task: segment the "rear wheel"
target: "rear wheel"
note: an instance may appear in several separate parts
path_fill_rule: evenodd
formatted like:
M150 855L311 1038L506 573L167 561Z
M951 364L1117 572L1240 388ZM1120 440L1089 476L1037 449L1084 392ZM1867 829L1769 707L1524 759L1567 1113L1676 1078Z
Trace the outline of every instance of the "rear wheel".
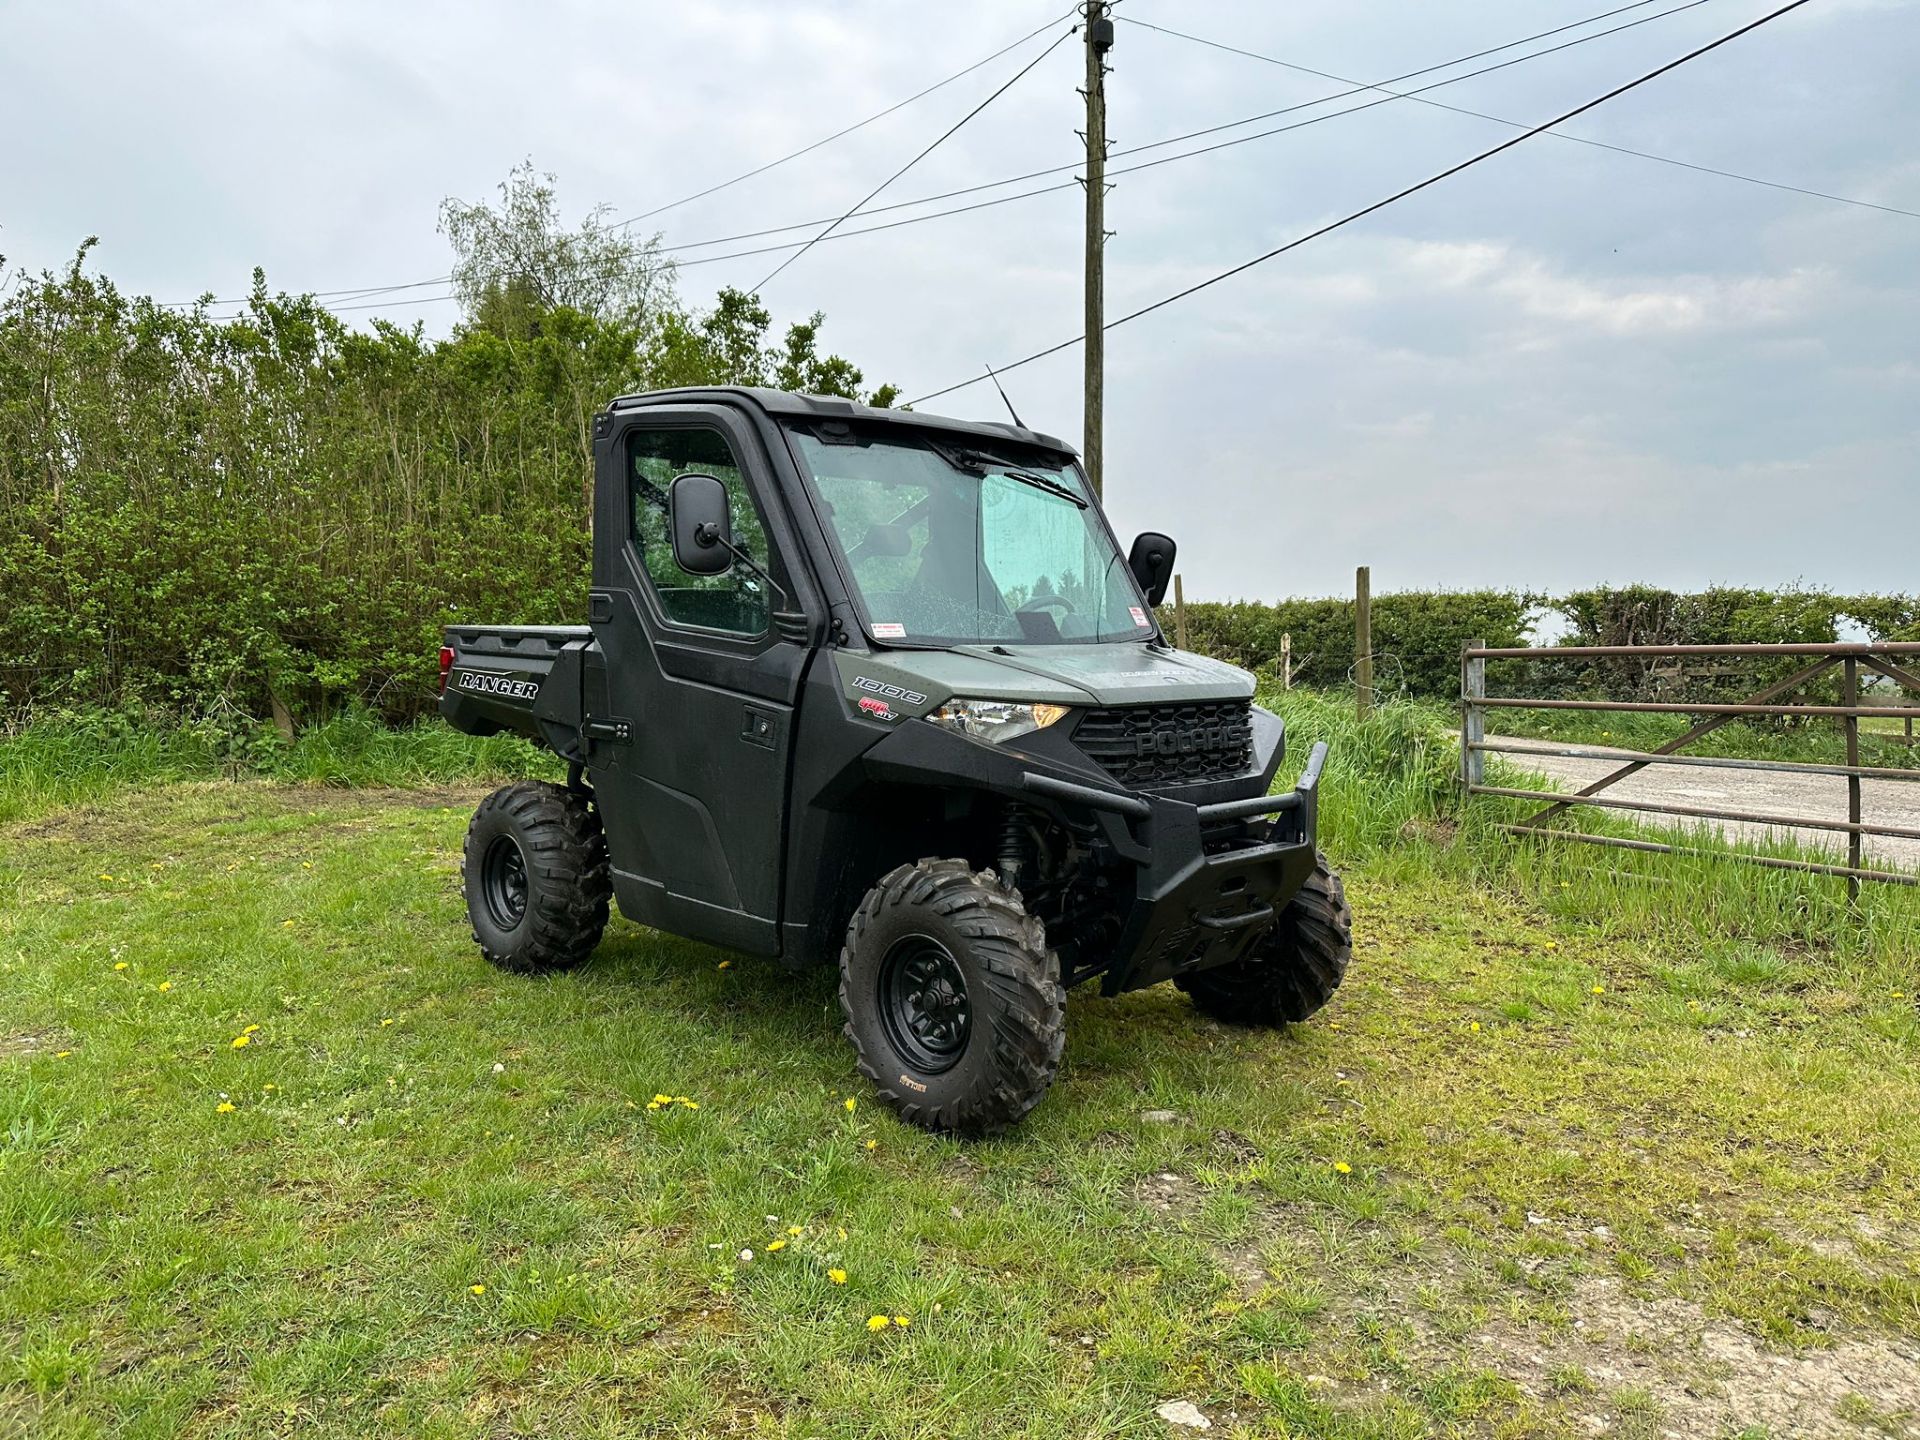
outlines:
M927 1129L967 1135L991 1133L1015 1123L1042 1098L1059 1066L1064 1047L1064 990L1040 920L1028 915L1018 893L989 871L976 873L961 859L931 859L896 868L870 890L850 923L841 955L841 1003L859 1068L903 1119Z
M1332 872L1323 856L1317 856L1314 872L1282 912L1277 924L1242 961L1176 978L1176 984L1190 995L1196 1007L1217 1020L1251 1026L1274 1026L1304 1020L1324 1006L1342 981L1351 956L1351 916L1339 877Z
M583 795L554 784L522 782L497 790L480 804L469 827L463 855L463 882L473 935L489 962L517 973L540 973L572 968L584 962L598 943L609 917L610 873L600 820Z

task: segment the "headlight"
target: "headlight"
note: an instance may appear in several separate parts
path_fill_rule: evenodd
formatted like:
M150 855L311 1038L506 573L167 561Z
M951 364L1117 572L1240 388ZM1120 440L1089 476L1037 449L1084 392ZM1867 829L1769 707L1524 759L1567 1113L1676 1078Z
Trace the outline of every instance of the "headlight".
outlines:
M966 737L991 743L1001 743L1045 728L1057 722L1068 713L1067 707L1053 704L1033 704L981 699L953 699L926 717L932 722Z

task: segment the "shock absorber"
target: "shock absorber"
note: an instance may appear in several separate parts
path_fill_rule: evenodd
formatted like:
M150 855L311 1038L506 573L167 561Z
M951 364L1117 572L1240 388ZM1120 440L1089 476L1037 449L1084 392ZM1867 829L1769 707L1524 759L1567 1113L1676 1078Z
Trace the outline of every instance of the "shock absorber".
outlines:
M1003 812L997 858L1001 875L1009 886L1018 890L1027 871L1031 846L1029 832L1023 807L1009 801Z

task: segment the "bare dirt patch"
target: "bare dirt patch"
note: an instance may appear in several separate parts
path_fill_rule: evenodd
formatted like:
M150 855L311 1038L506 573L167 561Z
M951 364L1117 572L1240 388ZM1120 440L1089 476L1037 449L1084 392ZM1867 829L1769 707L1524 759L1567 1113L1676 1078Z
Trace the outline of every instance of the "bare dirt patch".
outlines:
M1920 1342L1863 1335L1837 1339L1829 1348L1791 1352L1767 1346L1738 1324L1712 1317L1687 1300L1638 1298L1612 1277L1583 1276L1567 1300L1571 1323L1548 1333L1497 1322L1472 1335L1469 1343L1478 1362L1510 1379L1526 1394L1545 1398L1565 1390L1574 1376L1592 1385L1591 1407L1574 1397L1569 1408L1591 1415L1596 1430L1615 1423L1614 1403L1624 1391L1650 1397L1658 1412L1658 1434L1678 1436L1726 1434L1757 1426L1769 1434L1817 1440L1854 1440L1863 1435L1920 1437Z
M1201 1205L1201 1191L1192 1181L1172 1172L1162 1172L1144 1178L1135 1186L1135 1198L1140 1205L1170 1218L1184 1218L1197 1213Z
M37 1055L53 1052L64 1044L60 1037L49 1031L24 1031L13 1033L0 1032L0 1061L15 1059L30 1059Z

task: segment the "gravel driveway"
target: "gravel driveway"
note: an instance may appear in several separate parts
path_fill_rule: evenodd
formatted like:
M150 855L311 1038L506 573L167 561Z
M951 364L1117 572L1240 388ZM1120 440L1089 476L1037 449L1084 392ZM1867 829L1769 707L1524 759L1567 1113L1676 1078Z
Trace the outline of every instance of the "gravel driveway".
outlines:
M1842 821L1847 815L1847 785L1845 777L1654 764L1609 787L1604 794L1610 797ZM1866 822L1920 829L1920 782L1870 779L1862 781L1862 819ZM1506 753L1497 756L1509 764L1541 773L1567 791L1578 790L1618 768L1625 761ZM1729 837L1782 838L1829 850L1844 863L1846 834L1798 827L1770 827L1735 821L1705 822L1654 814L1642 817L1653 824L1712 824ZM1870 867L1920 870L1920 840L1868 835L1862 841ZM1537 745L1539 741L1502 739L1502 743Z

